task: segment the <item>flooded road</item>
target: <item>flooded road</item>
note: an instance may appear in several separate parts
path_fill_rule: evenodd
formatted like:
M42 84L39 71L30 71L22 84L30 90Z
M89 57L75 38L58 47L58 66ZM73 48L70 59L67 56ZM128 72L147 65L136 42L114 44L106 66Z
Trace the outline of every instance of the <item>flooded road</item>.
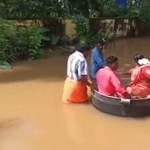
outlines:
M12 71L0 71L0 81L1 85L0 88L1 93L0 96L0 150L59 150L63 149L68 150L111 150L142 150L140 149L149 150L150 148L150 117L137 119L123 118L113 116L102 113L94 108L91 104L64 104L61 99L64 79L66 75L66 66L67 56L57 56L50 59L14 63ZM118 56L120 60L120 71L132 68L132 57L135 52L140 52L150 58L150 38L142 38L140 39L135 39L121 40L113 44L112 48L104 52L105 56L112 55Z

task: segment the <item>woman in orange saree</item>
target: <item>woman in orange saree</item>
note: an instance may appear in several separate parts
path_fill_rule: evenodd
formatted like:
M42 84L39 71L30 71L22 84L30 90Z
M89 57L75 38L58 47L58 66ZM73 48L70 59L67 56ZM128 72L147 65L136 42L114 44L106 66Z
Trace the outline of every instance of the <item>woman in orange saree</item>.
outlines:
M145 98L149 95L150 91L150 61L148 59L144 58L140 59L134 59L135 61L136 67L132 70L131 77L131 82L127 85L126 90L131 96L133 98ZM141 54L137 54L133 57L135 57Z

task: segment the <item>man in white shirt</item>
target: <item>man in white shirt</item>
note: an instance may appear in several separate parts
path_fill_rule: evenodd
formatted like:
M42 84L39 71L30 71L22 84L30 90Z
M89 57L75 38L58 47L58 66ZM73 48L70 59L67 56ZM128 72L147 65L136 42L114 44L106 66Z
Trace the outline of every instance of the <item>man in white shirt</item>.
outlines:
M80 44L80 45L77 51L76 51L72 54L69 56L67 64L67 76L64 87L63 96L63 102L69 103L74 102L84 102L88 100L87 91L87 86L91 86L91 85L88 81L89 76L88 67L86 59L89 55L90 49L90 47L85 44Z

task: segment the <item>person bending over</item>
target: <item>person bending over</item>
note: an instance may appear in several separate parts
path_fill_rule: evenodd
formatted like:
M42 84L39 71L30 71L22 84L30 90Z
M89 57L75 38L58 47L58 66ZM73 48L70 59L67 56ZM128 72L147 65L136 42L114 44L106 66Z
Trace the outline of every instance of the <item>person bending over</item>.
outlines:
M67 77L65 81L63 92L63 102L67 103L71 103L84 102L88 100L87 90L87 86L91 87L91 83L88 82L89 74L88 69L88 65L86 59L89 55L90 51L90 47L85 44L80 44L78 50L74 52L74 53L69 56L67 64Z

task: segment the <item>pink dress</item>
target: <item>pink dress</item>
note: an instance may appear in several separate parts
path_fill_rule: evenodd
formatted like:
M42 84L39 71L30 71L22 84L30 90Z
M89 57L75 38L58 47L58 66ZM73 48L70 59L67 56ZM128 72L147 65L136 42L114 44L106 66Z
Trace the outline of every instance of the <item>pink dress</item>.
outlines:
M98 71L96 77L98 87L98 91L103 94L105 95L112 96L123 97L123 95L125 92L124 86L123 88L119 79L115 73L110 67L107 66L103 68Z

